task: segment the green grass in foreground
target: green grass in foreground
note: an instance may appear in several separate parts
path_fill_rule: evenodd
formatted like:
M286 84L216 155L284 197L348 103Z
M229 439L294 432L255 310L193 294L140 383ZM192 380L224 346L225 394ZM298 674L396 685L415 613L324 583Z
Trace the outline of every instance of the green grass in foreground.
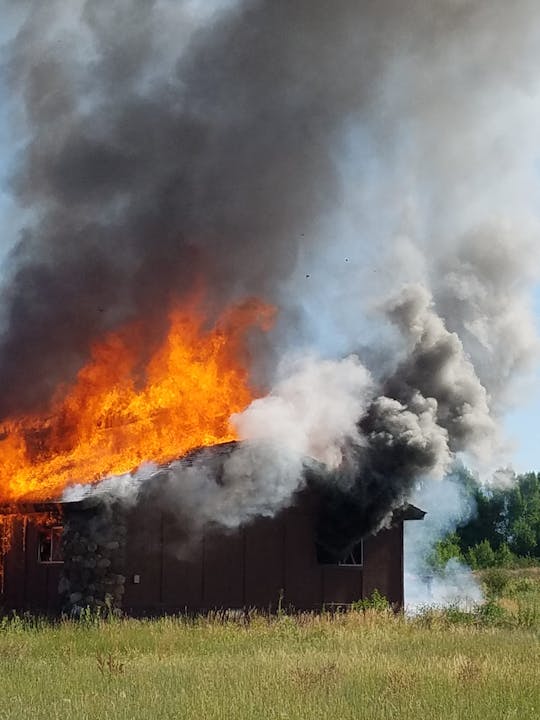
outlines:
M267 618L255 616L246 621L211 618L192 620L168 618L152 621L123 621L51 624L17 619L0 624L0 718L21 719L87 718L92 720L149 718L248 719L349 720L389 718L461 719L514 718L521 720L540 717L540 579L509 577L502 597L489 603L486 609L467 615L454 611L427 610L417 618L407 620L380 610L333 615Z

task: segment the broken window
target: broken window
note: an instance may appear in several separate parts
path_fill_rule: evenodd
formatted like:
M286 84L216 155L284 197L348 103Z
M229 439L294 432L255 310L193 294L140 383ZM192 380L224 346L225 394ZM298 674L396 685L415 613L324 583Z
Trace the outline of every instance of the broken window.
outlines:
M346 554L340 555L333 553L329 550L321 545L317 545L317 557L319 564L355 567L361 567L363 564L363 541L361 540L355 545Z
M342 559L338 563L338 565L345 566L362 566L363 562L363 540L356 544L350 552Z
M44 528L39 531L38 542L38 562L43 563L58 563L63 562L62 543L62 537L63 527L54 527L52 528Z

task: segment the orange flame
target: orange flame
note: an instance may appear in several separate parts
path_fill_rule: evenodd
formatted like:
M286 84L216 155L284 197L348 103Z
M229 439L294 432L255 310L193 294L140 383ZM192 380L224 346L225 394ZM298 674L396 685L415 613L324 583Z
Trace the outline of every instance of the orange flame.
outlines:
M141 371L142 349L139 328L136 323L110 334L93 347L89 363L80 370L73 386L59 390L47 416L28 416L9 419L0 430L0 502L8 503L19 500L45 500L57 498L68 484L93 482L109 475L127 473L145 461L166 462L179 457L194 448L236 439L229 421L230 414L243 410L254 399L248 383L246 333L254 324L268 331L274 316L274 309L255 299L227 310L212 329L204 330L204 319L193 304L184 309L174 308L169 315L169 333Z

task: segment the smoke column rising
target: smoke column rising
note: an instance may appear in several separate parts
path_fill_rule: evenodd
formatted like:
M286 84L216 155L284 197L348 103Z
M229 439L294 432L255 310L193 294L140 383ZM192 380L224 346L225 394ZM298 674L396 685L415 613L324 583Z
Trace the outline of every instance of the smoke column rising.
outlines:
M22 21L15 39L2 48L2 72L16 97L21 149L10 185L26 221L2 273L0 329L0 420L9 414L45 407L59 382L72 380L96 337L135 316L143 320L149 346L158 341L171 299L182 299L204 278L209 316L225 302L255 293L278 305L281 319L253 367L273 391L235 420L245 440L257 439L266 426L271 439L285 412L296 448L328 462L328 545L344 548L359 533L376 529L409 494L418 477L442 475L455 452L467 452L489 466L499 442L497 420L513 398L513 380L522 378L536 357L537 343L530 307L530 289L538 277L537 136L540 25L535 1L491 0L378 1L252 0L207 5L203 13L191 2L78 0L74 3L21 1ZM295 462L275 498L279 506L303 480ZM289 381L282 373L290 355L310 358L303 373L292 362ZM349 392L340 417L331 401L335 388ZM332 383L320 383L327 359L334 362ZM290 390L307 379L309 392ZM244 484L250 473L231 474Z

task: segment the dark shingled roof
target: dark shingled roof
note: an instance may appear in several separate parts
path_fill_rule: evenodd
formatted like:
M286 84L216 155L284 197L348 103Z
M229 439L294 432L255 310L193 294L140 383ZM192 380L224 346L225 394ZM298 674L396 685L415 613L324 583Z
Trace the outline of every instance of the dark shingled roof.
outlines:
M422 520L425 516L427 512L411 504L407 503L402 506L398 508L394 511L393 516L394 520L398 521L403 520Z

